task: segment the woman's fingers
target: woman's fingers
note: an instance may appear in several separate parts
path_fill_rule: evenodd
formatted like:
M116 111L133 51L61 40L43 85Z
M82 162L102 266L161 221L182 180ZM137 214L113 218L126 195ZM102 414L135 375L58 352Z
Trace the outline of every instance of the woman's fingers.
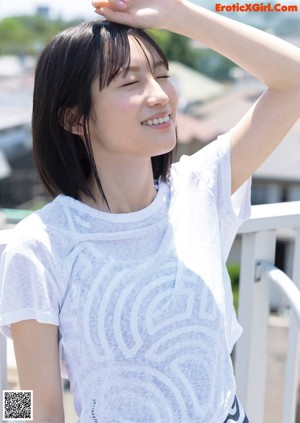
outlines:
M109 0L111 1L105 0L94 0L92 3L96 10L98 10L102 8L108 8L114 10L124 10L127 8L128 2L130 0Z
M95 0L91 3L95 8L95 12L100 15L103 16L108 20L126 25L139 27L144 28L148 25L144 23L145 19L141 19L136 16L139 14L139 9L133 8L133 1L129 0Z
M122 12L117 12L112 5L107 7L103 7L95 9L95 13L96 13L104 17L108 20L113 22L120 23L125 25L134 26L138 26L133 21L130 15L126 13Z
M92 4L95 8L95 12L109 20L131 26L143 28L164 28L165 23L170 17L170 12L172 11L174 2L182 0L102 0L94 0Z
M95 0L91 3L95 9L95 13L105 17L108 20L128 25L132 25L132 19L128 16L127 10L126 11L128 4L129 0Z

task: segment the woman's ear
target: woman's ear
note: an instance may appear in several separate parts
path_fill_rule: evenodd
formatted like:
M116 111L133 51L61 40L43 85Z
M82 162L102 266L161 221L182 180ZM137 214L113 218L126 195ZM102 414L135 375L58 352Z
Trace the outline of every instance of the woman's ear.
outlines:
M59 121L61 125L66 131L70 132L75 135L83 136L84 132L83 117L79 115L78 110L75 108L68 108L64 109L60 109L59 112Z

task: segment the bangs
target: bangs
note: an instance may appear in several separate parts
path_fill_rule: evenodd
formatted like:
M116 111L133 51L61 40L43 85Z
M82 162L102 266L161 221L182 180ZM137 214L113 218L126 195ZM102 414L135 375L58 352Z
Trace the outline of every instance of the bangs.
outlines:
M152 69L154 64L159 60L163 63L167 70L169 69L167 58L161 49L147 33L139 29L106 21L94 23L93 28L93 48L98 51L97 63L99 82L99 89L101 90L109 85L119 74L122 71L128 72L130 65L131 53L130 49L129 36L135 39L144 54L150 68Z
M148 34L142 30L107 21L97 21L85 22L75 27L67 29L52 39L43 50L38 60L35 75L32 118L33 152L36 167L47 193L54 197L62 193L75 199L79 199L83 193L95 201L94 195L91 191L89 183L90 177L94 177L100 194L103 200L109 207L97 170L89 128L89 124L92 108L91 85L94 81L99 79L99 91L108 86L120 73L129 70L131 57L130 44L131 38L137 43L148 64L151 72L156 64L163 64L168 70L168 62L162 50ZM167 180L172 159L172 151L159 156L151 157L153 175L155 179ZM69 125L81 125L83 119L83 135L77 135L64 126L64 119L67 115L68 110L72 110Z

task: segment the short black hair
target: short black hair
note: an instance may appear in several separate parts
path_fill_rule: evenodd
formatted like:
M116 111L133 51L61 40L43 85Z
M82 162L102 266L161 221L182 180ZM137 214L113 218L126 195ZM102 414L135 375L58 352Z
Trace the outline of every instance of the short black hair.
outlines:
M49 42L40 55L36 68L33 101L32 129L33 135L33 154L38 173L48 194L52 197L62 194L78 199L84 194L94 199L88 183L89 176L94 176L100 192L107 205L107 201L97 171L89 131L88 122L91 109L91 84L98 77L100 90L109 85L123 67L127 67L130 62L130 51L129 36L134 37L141 46L145 45L149 50L150 54L158 54L168 70L168 61L162 50L148 34L143 30L107 21L91 21L68 29L57 35ZM151 158L154 178L166 180L172 160L172 151L167 153ZM73 124L81 122L83 126L83 141L81 136L72 133L64 128L64 114L71 109L75 112L73 116Z

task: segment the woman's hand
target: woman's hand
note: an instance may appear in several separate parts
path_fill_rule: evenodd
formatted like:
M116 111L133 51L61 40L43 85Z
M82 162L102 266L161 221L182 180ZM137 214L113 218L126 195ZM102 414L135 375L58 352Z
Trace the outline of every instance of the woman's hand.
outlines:
M300 50L293 46L269 34L205 9L187 0L123 0L99 1L95 0L93 4L101 14L110 20L133 26L144 28L159 28L166 29L196 40L226 57L264 83L269 89L240 121L235 125L230 134L232 181L232 193L258 168L284 137L299 117L300 103Z
M131 26L143 28L155 28L168 29L169 27L168 21L171 21L174 14L179 13L178 8L183 2L183 0L94 0L92 3L95 8L95 12L103 16L107 19L112 21Z

